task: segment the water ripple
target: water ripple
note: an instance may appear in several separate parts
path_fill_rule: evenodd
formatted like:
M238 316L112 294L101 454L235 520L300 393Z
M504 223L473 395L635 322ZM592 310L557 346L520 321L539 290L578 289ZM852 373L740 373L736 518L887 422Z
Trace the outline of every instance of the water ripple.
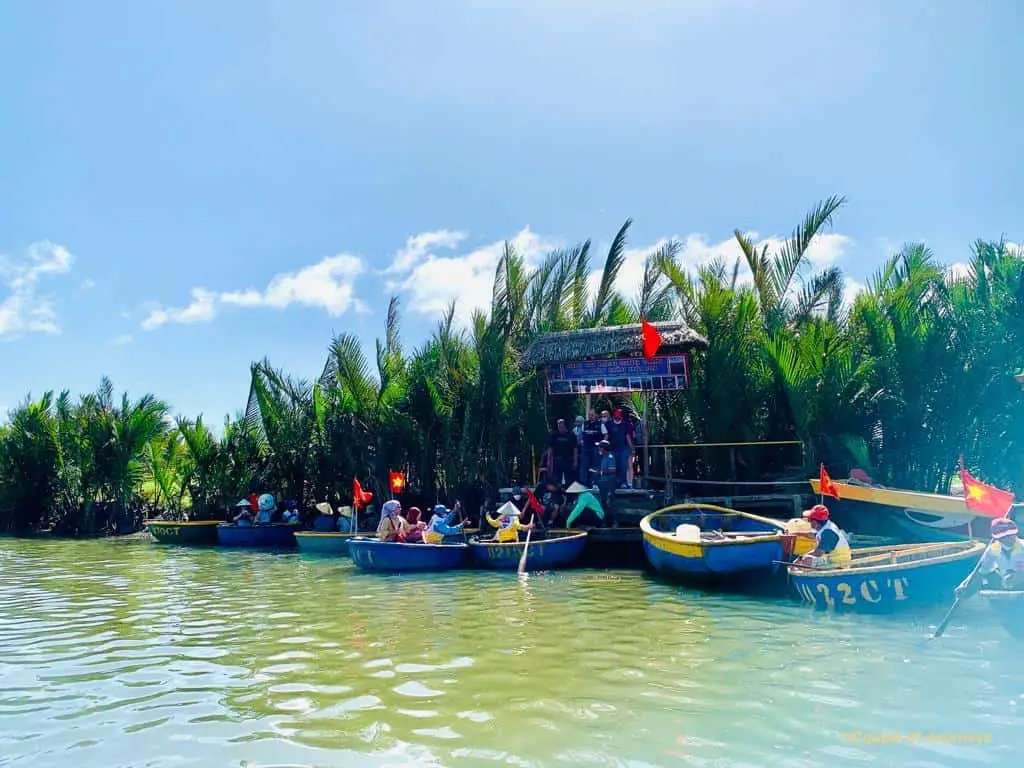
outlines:
M61 542L0 540L0 763L13 766L334 766L668 766L821 768L825 766L916 766L920 768L1021 765L1015 749L1024 746L1024 673L1017 663L1019 651L977 606L966 605L942 641L926 639L938 616L874 619L813 613L787 601L759 601L689 592L638 573L570 572L532 575L526 582L499 572L380 578L354 572L346 561L244 552L165 549L140 540Z

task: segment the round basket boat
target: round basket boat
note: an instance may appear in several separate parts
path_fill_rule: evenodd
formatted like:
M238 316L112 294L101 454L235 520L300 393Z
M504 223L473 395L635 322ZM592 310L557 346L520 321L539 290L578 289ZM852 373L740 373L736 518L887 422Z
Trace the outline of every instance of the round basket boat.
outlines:
M267 549L284 548L291 548L295 546L296 525L281 523L269 524L241 525L230 523L222 523L217 526L217 533L219 544L224 547L243 548L263 548Z
M453 570L462 567L467 562L469 549L465 543L451 544L439 544L384 542L374 538L364 537L355 537L349 541L349 553L355 566L362 570L378 572L419 572Z
M531 538L527 552L525 567L526 571L536 571L567 567L571 565L579 559L585 547L588 535L586 531L562 531L550 530L545 538L535 539ZM526 544L525 540L517 542L499 542L478 538L470 540L469 545L475 564L481 568L504 570L517 570Z
M194 546L210 546L218 544L217 527L220 521L163 521L154 520L146 522L146 528L157 542L163 544Z
M355 533L300 531L294 534L296 544L301 552L337 556L349 556L349 542L362 534Z

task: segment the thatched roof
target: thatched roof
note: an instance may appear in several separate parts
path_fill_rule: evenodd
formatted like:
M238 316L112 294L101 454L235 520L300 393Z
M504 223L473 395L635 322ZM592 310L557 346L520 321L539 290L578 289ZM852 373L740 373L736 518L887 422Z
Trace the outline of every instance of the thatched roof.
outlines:
M524 355L524 362L529 368L558 363L613 356L624 356L640 352L642 348L641 324L636 324L552 333L539 337L528 347ZM709 342L682 322L651 322L663 339L659 354L684 352L693 349L706 349Z

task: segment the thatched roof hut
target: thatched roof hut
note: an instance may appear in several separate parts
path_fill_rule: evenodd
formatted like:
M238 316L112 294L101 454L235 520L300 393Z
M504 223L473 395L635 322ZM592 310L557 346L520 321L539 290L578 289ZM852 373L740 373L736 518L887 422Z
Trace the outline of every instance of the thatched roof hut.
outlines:
M531 368L558 363L615 356L627 356L642 351L641 323L634 324L568 331L546 334L533 341L524 354L524 363ZM661 335L662 341L659 354L681 353L694 349L707 349L709 343L682 321L669 321L650 323Z

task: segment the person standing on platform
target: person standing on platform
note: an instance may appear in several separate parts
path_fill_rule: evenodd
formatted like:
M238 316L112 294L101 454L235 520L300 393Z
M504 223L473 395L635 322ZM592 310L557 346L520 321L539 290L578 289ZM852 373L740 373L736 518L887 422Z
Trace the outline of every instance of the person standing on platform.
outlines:
M569 431L564 419L558 419L555 432L551 436L549 442L549 448L551 455L552 476L548 477L561 487L568 485L578 466L578 459L577 440L575 434Z
M613 413L612 420L607 423L608 437L611 451L615 458L618 482L621 488L628 488L627 479L627 467L632 458L632 442L631 431L629 423L623 419L623 413L621 409L616 409Z
M579 464L579 482L588 487L592 484L590 469L595 466L598 456L597 444L606 437L607 432L605 426L598 418L596 411L591 410L583 425Z

